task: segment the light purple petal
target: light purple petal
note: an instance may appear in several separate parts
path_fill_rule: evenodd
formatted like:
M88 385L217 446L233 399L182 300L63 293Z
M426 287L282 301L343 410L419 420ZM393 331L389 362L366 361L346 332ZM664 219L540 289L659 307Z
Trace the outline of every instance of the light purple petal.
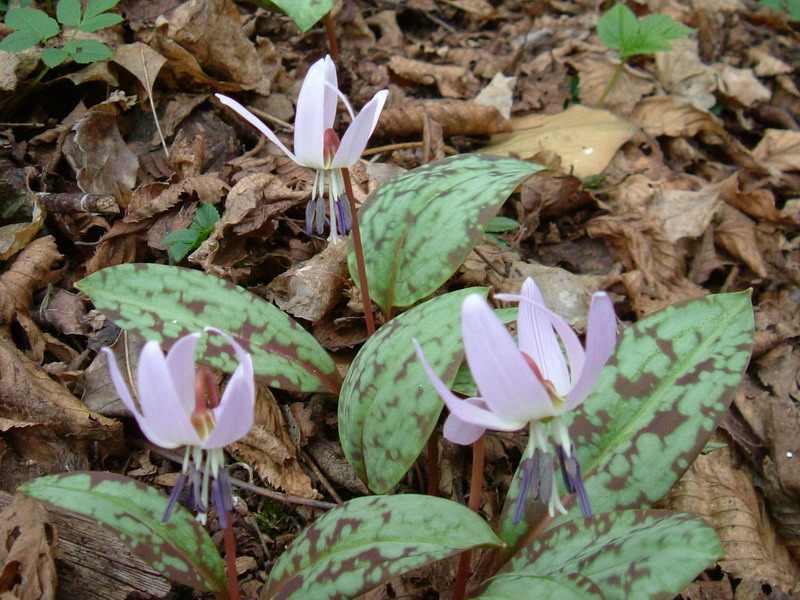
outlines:
M176 393L186 413L191 414L195 407L195 383L196 373L194 357L196 347L200 334L194 333L181 338L173 344L166 357L166 361Z
M324 112L323 121L324 129L332 128L335 121L338 98L341 93L338 88L338 82L335 64L329 55L323 59L324 63L325 83L325 95L323 107Z
M311 168L324 169L324 155L323 151L325 130L333 124L325 120L329 117L327 113L332 102L335 115L336 94L327 89L326 83L330 76L330 68L325 59L321 59L311 66L305 78L298 97L295 121L294 148L298 163Z
M332 168L339 168L350 167L359 159L365 148L369 139L377 124L384 104L388 95L388 90L382 90L377 93L363 108L350 125L344 135L331 165Z
M539 369L544 379L550 381L554 386L559 395L565 395L570 390L570 379L568 367L559 342L549 318L538 310L535 305L523 302L519 304L518 327L519 348L530 356ZM522 286L521 295L528 298L534 303L544 305L544 300L533 279L527 278Z
M482 406L486 406L485 402L480 406L458 397L452 393L437 375L433 371L426 359L418 342L413 340L417 354L426 372L434 387L451 412L461 420L481 427L504 431L513 431L523 428L527 421L515 421L502 419Z
M443 434L445 438L454 443L462 445L468 445L473 443L481 437L487 428L463 421L457 417L454 413L450 413L445 422L443 430ZM470 398L463 401L474 403L480 406L486 406L481 398Z
M574 331L564 319L542 304L533 303L528 297L524 296L508 294L496 294L495 298L506 301L518 301L535 307L539 316L546 317L560 338L566 350L569 363L570 378L574 386L574 382L583 368L585 357L583 347Z
M141 420L137 418L143 431L153 442L166 448L175 448L182 445L200 445L200 439L190 420L190 415L185 410L176 392L166 360L157 342L150 341L144 347L140 355L137 378L137 387L142 414Z
M294 153L290 151L276 135L257 117L245 107L235 100L218 93L215 95L220 102L233 110L257 129L271 141L275 144L290 158L295 162L299 162Z
M476 293L467 297L462 306L462 330L466 356L471 372L481 394L490 410L503 421L524 423L555 415L554 407L548 393L520 352L512 338L487 302ZM462 419L472 421L459 414Z
M127 408L138 418L138 410L122 375L118 367L112 349L103 347L102 351L106 356L111 377L115 389L120 398Z
M613 304L607 294L603 292L593 294L588 320L586 342L586 361L571 390L566 398L564 410L570 410L584 401L595 385L599 374L613 352L616 345L616 317Z
M202 447L206 449L223 447L244 437L254 423L255 384L252 358L234 339L221 330L211 327L206 327L205 331L211 331L223 336L234 349L240 363L229 381L221 398L219 406L214 409L216 425L209 437L204 442Z

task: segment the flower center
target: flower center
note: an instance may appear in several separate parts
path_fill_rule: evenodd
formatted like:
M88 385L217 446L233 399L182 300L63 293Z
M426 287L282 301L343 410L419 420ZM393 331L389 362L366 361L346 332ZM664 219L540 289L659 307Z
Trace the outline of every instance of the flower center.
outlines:
M213 430L216 424L216 419L212 409L219 405L219 401L217 395L216 387L213 376L209 370L205 367L201 367L196 371L195 386L195 408L191 416L191 422L201 439L205 441Z
M329 168L333 161L336 153L340 145L340 140L337 134L332 128L325 129L323 140L323 158L326 168Z
M537 379L541 382L548 394L553 404L556 411L560 411L564 403L564 399L558 394L554 385L551 381L545 379L541 371L536 363L529 355L522 351L520 351L521 354L534 373Z

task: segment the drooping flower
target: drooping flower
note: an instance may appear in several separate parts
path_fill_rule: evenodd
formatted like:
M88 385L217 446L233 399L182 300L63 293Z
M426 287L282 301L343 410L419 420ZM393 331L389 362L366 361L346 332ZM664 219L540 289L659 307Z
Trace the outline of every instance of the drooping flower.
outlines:
M137 375L137 407L109 348L102 348L108 359L112 382L122 401L133 414L143 433L154 444L169 449L186 446L182 472L174 488L164 515L165 522L188 479L190 483L190 501L199 512L198 518L204 521L210 492L223 526L227 527L227 513L232 507L232 494L224 463L223 447L241 439L253 425L255 396L254 372L251 356L225 332L213 327L206 327L204 331L221 335L234 350L239 364L230 379L221 398L217 402L216 389L210 371L203 367L195 369L194 354L200 333L191 334L178 339L165 357L157 341L147 341L140 354Z
M280 148L287 156L300 165L317 170L310 200L306 210L306 230L310 234L313 228L319 235L323 232L325 221L324 188L328 184L330 234L329 240L336 242L339 234L344 235L353 223L347 199L342 200L344 189L342 169L352 167L362 154L370 137L376 126L389 90L381 90L365 105L359 114L355 115L349 102L338 88L336 69L332 59L328 55L311 66L302 85L298 98L294 127L294 152L290 151L262 121L238 102L221 94L215 94L221 102L235 111ZM333 128L339 99L341 99L350 115L352 122L340 140Z
M515 431L529 425L532 453L523 457L523 483L515 521L519 519L521 502L526 490L534 486L540 498L547 499L551 516L556 510L566 513L554 484L550 438L554 440L568 492L577 494L584 516L590 517L591 511L567 429L560 416L580 405L589 394L616 344L616 319L611 301L604 292L594 293L589 313L585 351L573 329L561 318L546 307L540 292L533 280L528 279L523 283L521 295L497 294L499 300L520 301L518 320L519 347L487 302L477 295L468 296L462 306L462 330L466 357L480 396L463 399L452 393L431 368L417 343L417 351L429 378L450 411L444 427L444 437L458 444L472 444L487 430Z

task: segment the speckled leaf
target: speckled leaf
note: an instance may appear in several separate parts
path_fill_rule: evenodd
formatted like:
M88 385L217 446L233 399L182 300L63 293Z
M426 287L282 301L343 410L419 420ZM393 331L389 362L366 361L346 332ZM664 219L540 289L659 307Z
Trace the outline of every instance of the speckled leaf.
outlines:
M135 331L147 339L159 341L166 348L179 337L202 330L204 326L213 325L232 334L245 350L252 355L256 375L273 387L294 391L311 392L339 392L340 379L331 358L309 333L279 309L243 288L197 270L154 264L124 264L100 270L78 282L76 287L91 298L97 308L107 314L119 327ZM213 366L232 373L237 364L231 350L219 336L210 336L212 345L206 346L202 339L197 353Z
M333 0L270 0L271 3L277 6L287 14L304 33L319 21L323 16L331 11L333 4Z
M699 573L722 555L721 543L712 527L698 517L669 511L650 511L629 510L600 514L588 522L581 518L567 522L552 529L517 552L498 574L482 585L490 592L498 581L504 588L509 584L503 581L508 577L581 575L595 583L607 600L671 600ZM481 598L493 597L475 594Z
M691 464L703 448L730 404L749 360L752 347L754 322L749 292L708 296L667 308L629 327L620 338L616 352L602 373L595 389L580 409L564 416L582 468L587 492L595 512L648 507L663 497ZM528 528L536 526L547 513L542 502L526 501L524 517L516 527L512 522L520 475L518 472L506 502L500 535L511 547L515 546ZM575 516L575 506L569 516L557 518L550 526Z
M604 600L604 596L598 586L588 578L577 574L567 574L559 573L545 576L520 574L497 574L469 596L481 600L518 600L531 597L531 590L536 590L536 598L544 600Z
M392 306L407 307L433 293L459 268L480 238L489 222L518 184L545 167L515 159L483 155L459 155L414 169L395 178L377 188L367 199L360 212L362 243L365 250L366 271L372 298L387 314ZM354 281L358 282L355 255L351 244L348 262Z
M67 474L41 477L19 486L19 491L31 497L48 502L58 508L88 517L112 529L134 554L167 578L197 589L225 593L227 586L223 563L210 537L191 514L179 505L175 506L168 523L162 523L162 518L168 499L153 488L130 478L103 472L74 472Z
M385 324L366 343L355 358L345 379L339 401L339 436L347 459L370 489L381 494L394 487L417 458L436 424L443 405L416 355L411 339L417 339L434 371L448 384L452 381L463 357L460 321L460 307L467 295L477 293L486 298L487 288L468 288L439 296L411 309Z
M357 498L329 511L306 529L280 558L271 571L269 579L261 595L262 600L308 599L321 600L342 600L355 597L407 571L471 548L501 546L500 541L481 517L464 506L445 499L419 495L399 495Z

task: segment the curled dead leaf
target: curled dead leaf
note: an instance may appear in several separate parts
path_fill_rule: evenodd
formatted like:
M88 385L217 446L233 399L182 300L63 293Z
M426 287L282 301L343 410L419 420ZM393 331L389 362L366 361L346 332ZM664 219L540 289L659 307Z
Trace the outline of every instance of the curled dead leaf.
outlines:
M15 313L27 311L31 305L34 293L52 279L50 272L54 263L64 257L58 252L53 236L47 236L33 241L18 255L7 271L0 276L0 322L8 322L14 318Z
M761 251L758 246L756 238L755 224L745 215L738 210L729 205L723 205L720 212L719 219L715 229L715 240L731 254L746 263L758 276L763 278L767 276L767 267Z
M437 65L417 60L410 59L396 55L391 57L388 66L396 75L417 83L428 85L436 84L441 95L446 98L465 98L474 96L481 85L473 73L464 67L453 65Z
M420 137L423 131L424 118L426 114L442 126L443 136L462 135L478 136L510 131L512 126L495 107L482 105L472 101L464 101L449 99L425 100L408 102L401 107L390 107L384 109L376 129L375 137L394 137L405 138Z

